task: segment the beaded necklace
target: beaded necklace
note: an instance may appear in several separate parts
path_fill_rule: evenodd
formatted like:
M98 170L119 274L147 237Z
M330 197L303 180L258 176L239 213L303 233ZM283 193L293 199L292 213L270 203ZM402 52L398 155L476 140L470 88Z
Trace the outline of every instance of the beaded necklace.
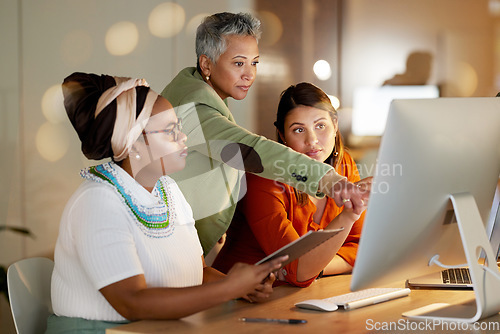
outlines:
M167 191L168 185L163 177L158 180L153 190L153 195L158 198L158 203L154 205L143 206L124 185L123 181L115 168L116 163L111 162L86 168L81 171L81 176L86 179L109 184L116 190L132 217L138 224L138 225L145 234L151 237L166 237L172 233L174 226L172 222L172 209L168 204L173 202L171 198L170 192Z

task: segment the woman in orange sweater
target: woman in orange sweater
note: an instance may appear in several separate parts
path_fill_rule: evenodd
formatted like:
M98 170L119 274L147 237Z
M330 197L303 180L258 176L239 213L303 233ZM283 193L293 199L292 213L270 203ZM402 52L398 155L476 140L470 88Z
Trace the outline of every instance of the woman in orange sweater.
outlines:
M364 212L360 215L345 207L339 208L331 198L325 197L319 199L279 182L266 179L247 173L247 194L238 204L237 210L227 233L226 242L214 262L214 267L226 273L235 262L254 263L310 231L328 229L345 228L342 232L286 266L278 272L278 279L300 287L307 287L320 275L332 275L350 272L354 264L364 216ZM338 127L337 114L328 97L322 90L310 83L301 83L291 86L282 93L278 109L276 125L279 142L318 161L330 163L340 175L346 176L349 181L370 189L371 178L361 180L355 163L351 156L345 151ZM283 174L287 166L282 164Z

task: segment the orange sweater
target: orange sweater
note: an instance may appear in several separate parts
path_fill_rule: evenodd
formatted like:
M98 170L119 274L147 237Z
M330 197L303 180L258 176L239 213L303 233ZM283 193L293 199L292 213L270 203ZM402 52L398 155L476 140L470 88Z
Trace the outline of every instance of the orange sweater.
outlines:
M284 184L247 173L247 192L245 196L238 204L237 209L227 233L226 242L214 262L213 267L225 273L237 262L254 263L285 245L297 239L309 231L323 229L341 212L342 208L337 207L333 199L329 198L319 225L313 221L313 215L317 207L310 201L303 207L299 207L293 188ZM359 220L355 222L343 245L339 250L337 254L350 264L354 264L364 217L364 212ZM339 174L347 177L349 181L354 182L361 180L355 163L351 156L345 152L343 160L337 169ZM287 272L286 279L288 283L301 287L305 287L311 284L317 276L299 283L296 278L298 259L284 267Z

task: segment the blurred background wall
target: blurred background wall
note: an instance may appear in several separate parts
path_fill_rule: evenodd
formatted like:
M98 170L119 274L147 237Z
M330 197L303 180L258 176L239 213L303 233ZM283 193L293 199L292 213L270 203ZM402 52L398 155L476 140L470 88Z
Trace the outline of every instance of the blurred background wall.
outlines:
M88 162L80 152L78 139L65 115L60 87L63 78L75 71L79 71L146 78L153 89L159 92L183 67L195 65L194 32L202 17L220 11L251 11L262 20L263 35L259 45L261 56L257 80L248 97L242 101L230 101L230 106L239 125L274 139L273 121L280 92L288 86L301 81L312 81L338 100L341 130L355 157L362 161L372 159L380 136L358 137L351 134L352 109L354 92L360 87L380 87L385 81L403 77L408 66L409 55L416 52L430 55L429 71L424 84L438 86L441 96L494 96L500 89L500 0L210 0L144 1L118 0L1 0L0 5L0 142L1 147L0 172L0 265L5 267L21 258L39 255L51 256L57 238L59 219L66 201L80 183L78 170L95 162ZM0 333L14 333L8 305L4 297L0 296ZM4 227L29 229L31 235L17 233Z

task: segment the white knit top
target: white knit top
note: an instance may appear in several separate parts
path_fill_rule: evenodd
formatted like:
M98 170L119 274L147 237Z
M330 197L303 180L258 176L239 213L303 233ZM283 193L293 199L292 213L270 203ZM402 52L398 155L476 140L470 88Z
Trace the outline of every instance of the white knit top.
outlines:
M116 312L99 291L102 287L139 274L144 274L148 287L187 287L201 284L203 275L202 260L202 250L194 224L193 214L189 205L175 182L170 177L162 177L151 194L141 186L128 174L114 163L101 164L108 173L113 174L122 191L118 192L116 187L109 183L84 172L87 178L67 203L61 220L59 233L55 250L55 266L52 278L52 301L54 313L59 316L76 317L93 320L122 321L127 320ZM164 197L168 201L168 223L159 228L137 218L141 214L147 218L149 213L154 217L156 213L165 211ZM157 190L163 187L165 197Z

